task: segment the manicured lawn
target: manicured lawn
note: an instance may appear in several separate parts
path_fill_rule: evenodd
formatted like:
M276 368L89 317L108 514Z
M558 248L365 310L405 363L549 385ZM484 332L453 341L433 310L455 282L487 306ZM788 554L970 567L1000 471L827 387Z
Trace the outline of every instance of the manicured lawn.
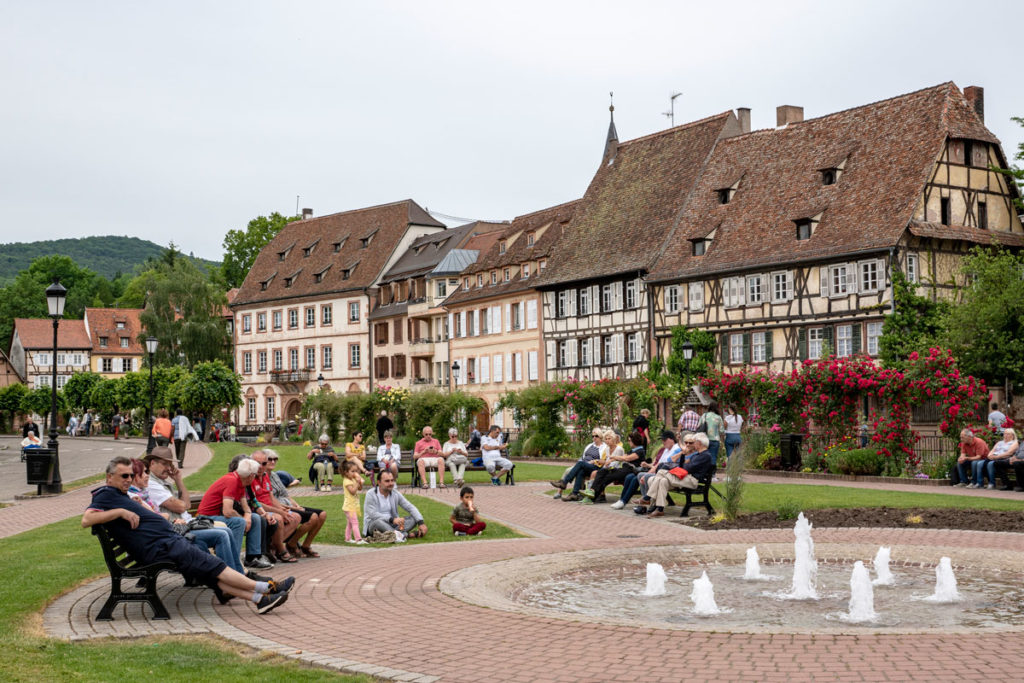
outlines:
M260 448L253 444L233 443L210 444L214 457L206 467L186 479L186 483L190 489L203 490L225 472L232 457L240 453L250 453ZM311 448L299 445L273 446L280 457L278 469L284 470L308 483L308 470L311 462L305 458ZM543 481L560 477L572 462L567 460L565 465L551 465L526 461L517 461L515 470L516 482ZM489 484L489 476L485 471L466 472L466 482L472 484ZM400 476L400 484L408 484L410 475L403 472ZM451 483L450 473L446 473L446 482ZM339 455L343 455L344 447L343 443L339 449ZM335 485L340 482L336 478Z
M42 637L37 615L52 598L88 579L107 575L98 543L75 518L0 540L0 553L5 559L0 565L0 636L4 643L4 657L0 659L0 680L28 682L66 680L94 681L187 680L207 680L247 682L257 680L315 681L319 680L370 681L366 676L343 676L323 670L305 667L278 657L257 656L237 645L209 637L173 637L71 643Z

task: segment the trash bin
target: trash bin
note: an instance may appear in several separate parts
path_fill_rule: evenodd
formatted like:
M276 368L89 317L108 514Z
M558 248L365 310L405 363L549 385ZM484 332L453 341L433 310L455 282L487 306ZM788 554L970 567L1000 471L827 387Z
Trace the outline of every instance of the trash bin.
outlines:
M45 485L49 485L53 483L53 478L55 459L55 455L53 449L47 448L31 448L24 451L25 460L27 469L27 484Z
M780 451L782 468L785 470L800 470L802 463L802 451L801 453L803 434L783 434L780 438Z

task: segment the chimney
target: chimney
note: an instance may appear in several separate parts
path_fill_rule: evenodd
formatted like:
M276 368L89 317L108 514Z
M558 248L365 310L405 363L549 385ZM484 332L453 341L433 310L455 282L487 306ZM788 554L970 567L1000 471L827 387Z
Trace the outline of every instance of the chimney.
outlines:
M777 106L777 126L780 127L793 123L803 122L803 107L789 105Z
M751 129L751 108L739 108L735 111L737 112L737 117L741 130L741 134L749 133Z
M983 87L977 86L967 86L963 92L965 97L970 104L981 121L984 122L984 91Z
M313 208L302 208L302 219L304 220L309 219L313 217Z

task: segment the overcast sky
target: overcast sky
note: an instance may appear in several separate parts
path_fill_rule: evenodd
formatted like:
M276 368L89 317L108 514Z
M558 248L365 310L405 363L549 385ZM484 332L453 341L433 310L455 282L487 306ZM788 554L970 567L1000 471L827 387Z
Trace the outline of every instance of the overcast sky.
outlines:
M320 215L409 198L434 211L467 218L506 219L582 196L601 156L608 119L608 92L615 91L616 125L623 141L668 127L669 94L682 91L674 106L677 124L738 107L751 106L754 129L774 126L776 105L802 105L807 119L944 82L985 87L986 122L1012 158L1024 133L1009 117L1024 115L1019 48L1015 48L1024 2L760 2L698 3L670 2L346 2L116 2L8 0L0 5L0 54L4 105L0 110L0 243L90 235L135 235L219 261L224 233L263 213L294 213L297 201Z

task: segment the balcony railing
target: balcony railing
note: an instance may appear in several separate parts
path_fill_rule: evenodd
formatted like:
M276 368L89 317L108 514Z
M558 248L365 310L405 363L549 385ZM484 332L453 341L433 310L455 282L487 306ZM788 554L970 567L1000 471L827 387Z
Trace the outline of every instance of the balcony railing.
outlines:
M310 370L270 370L271 382L278 383L295 383L306 382L310 380Z

